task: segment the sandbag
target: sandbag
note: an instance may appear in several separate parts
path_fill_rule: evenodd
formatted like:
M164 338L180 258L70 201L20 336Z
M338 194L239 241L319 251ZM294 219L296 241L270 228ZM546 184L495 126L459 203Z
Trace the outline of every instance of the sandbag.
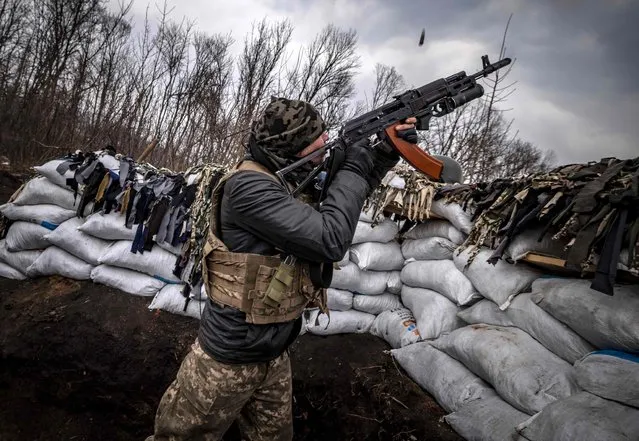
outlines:
M399 309L387 310L382 312L376 317L371 326L370 333L385 340L393 348L399 348L416 342L420 340L420 336L412 313L407 308L397 308Z
M165 242L160 242L156 243L156 245L161 248L171 253L172 254L177 256L181 254L182 250L183 244L179 244L175 246L172 245Z
M0 240L0 261L25 274L27 273L28 267L32 265L42 253L40 250L31 250L11 252L7 248L5 239Z
M348 250L345 254L343 258L338 263L337 261L337 266L341 268L345 266L349 263L350 263L350 250Z
M28 267L26 273L28 277L32 277L56 275L78 280L89 280L94 267L90 264L55 246L51 246L42 252L32 265Z
M44 177L37 177L27 182L21 191L13 202L16 205L33 205L52 204L66 209L75 211L80 200L80 195L76 198L71 190L68 190L53 183Z
M577 382L582 389L603 398L616 401L626 405L639 408L639 356L620 351L610 350L604 350L591 353L575 363L575 373Z
M347 310L352 309L353 303L353 293L343 290L332 288L327 288L327 306L329 310L334 310L343 311Z
M44 236L52 232L51 230L40 225L29 222L21 221L17 221L12 224L9 229L6 236L6 244L7 250L14 252L19 251L43 249L51 245L44 237Z
M111 241L120 240L126 240L133 241L137 230L137 224L130 229L125 227L125 217L119 213L114 212L107 214L96 213L88 217L84 223L78 229L78 230L95 237Z
M492 385L502 398L518 409L532 415L554 401L571 395L579 390L574 378L571 365L549 351L522 330L514 327L504 327L485 325L470 325L443 335L430 344L460 361L474 373Z
M158 309L166 311L175 314L192 317L199 320L203 311L205 302L201 301L189 300L187 304L187 299L182 294L183 285L179 284L168 284L156 294L148 308L151 310Z
M440 405L448 412L454 412L473 401L496 396L494 389L466 368L463 364L446 354L433 347L427 342L418 342L398 349L390 350L391 354L412 379L435 398Z
M533 281L541 276L542 272L523 265L514 265L499 259L494 266L486 261L494 252L489 249L482 249L475 257L470 265L468 265L471 249L468 248L459 253L455 253L453 260L457 268L466 276L481 295L493 301L502 309L506 309L514 297L520 293L530 288Z
M359 311L354 310L342 311L330 311L330 322L326 314L320 314L319 310L308 311L308 315L306 319L306 331L316 335L331 335L345 333L367 333L376 317L374 315ZM316 325L316 319L318 322Z
M428 237L430 238L418 239L407 239L402 244L401 249L404 259L427 260L443 260L452 259L456 245L446 238L440 237Z
M523 440L516 431L516 427L528 419L529 415L516 409L497 396L493 396L482 400L476 400L467 404L455 412L444 417L445 421L460 435L467 441L516 441Z
M384 311L395 309L404 307L398 295L389 293L382 293L384 294L372 296L354 294L352 301L352 305L353 309L376 315Z
M531 293L524 293L514 298L508 310L502 311L491 300L483 300L465 310L458 313L458 317L468 324L476 324L481 323L500 326L515 326L525 331L539 342L547 349L572 364L595 349L593 346L568 327L537 306L531 299Z
M403 285L401 281L401 271L393 271L388 273L387 287L386 289L389 293L396 294L400 294Z
M147 274L166 282L181 282L173 273L177 258L176 256L163 249L155 246L152 251L145 251L143 254L130 252L132 241L117 241L112 244L99 259L99 263L129 269Z
M22 272L5 263L0 262L0 278L4 278L16 280L25 280L26 276Z
M464 210L460 204L452 202L448 203L441 199L433 200L431 205L430 212L436 216L446 219L457 229L467 235L469 234L473 227L470 214Z
M590 289L591 281L578 279L548 278L542 278L535 281L532 286L533 294L531 298L535 303L554 317L564 323L597 348L602 349L616 349L629 352L639 352L639 327L636 322L639 315L639 285L616 285L614 289L614 295L610 296Z
M413 287L431 289L445 296L452 301L461 306L469 304L473 302L481 297L468 279L462 272L458 270L453 262L449 260L429 260L427 261L415 261L407 263L401 271L401 280L403 284Z
M48 204L38 205L28 205L20 206L10 203L8 203L0 206L0 212L9 219L16 221L25 221L35 223L46 227L50 229L54 229L63 222L75 216L75 211L62 208L55 205Z
M638 439L639 431L639 409L627 406L601 398L587 392L582 392L550 404L540 412L519 425L517 429L527 440L534 441L633 441Z
M148 275L128 269L105 265L99 265L94 268L91 273L91 278L93 282L105 285L125 292L134 295L147 297L154 296L162 288L167 284Z
M57 168L64 160L52 160L40 166L33 167L36 172L45 177L51 182L56 185L65 188L69 188L66 183L67 179L73 179L75 174L74 170L68 170L63 174L58 173Z
M399 229L397 224L389 219L386 219L376 225L366 222L358 221L352 242L353 246L355 244L367 242L380 242L384 243L392 241L398 233Z
M465 325L457 316L459 309L457 305L444 296L434 291L428 289L403 286L401 294L401 299L406 308L411 310L416 319L417 324L421 337L425 340L437 338L444 332L449 332Z
M390 272L366 271L361 271L356 264L351 262L342 268L334 270L331 284L331 288L346 290L355 293L359 293L369 295L378 295L387 290L392 273Z
M89 263L94 266L99 265L99 258L104 253L111 243L105 240L94 237L79 231L78 228L83 222L81 218L75 217L64 222L57 228L44 237L45 239L52 244Z
M514 237L509 244L504 254L515 261L523 259L528 252L543 254L562 258L567 254L564 249L568 242L567 240L552 240L553 234L545 234L542 240L538 241L539 236L543 233L543 228L535 228L533 229L526 229Z
M350 260L356 264L362 270L385 271L401 270L404 263L404 258L402 254L400 245L395 241L391 241L386 243L368 242L358 244L351 247L350 252Z
M458 245L464 242L465 236L447 220L428 220L418 224L403 235L405 239L423 239L431 237L442 237L448 239L454 244Z

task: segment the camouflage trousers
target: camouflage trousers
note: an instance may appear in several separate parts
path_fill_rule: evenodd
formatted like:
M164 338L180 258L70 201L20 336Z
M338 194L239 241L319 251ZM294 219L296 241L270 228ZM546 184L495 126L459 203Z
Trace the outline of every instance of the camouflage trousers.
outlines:
M217 362L205 353L197 341L183 361L176 378L163 395L156 414L154 435L145 441L219 441L236 418L244 441L291 441L293 436L292 415L292 382L290 360L286 352L274 360L266 363L238 365L230 365Z

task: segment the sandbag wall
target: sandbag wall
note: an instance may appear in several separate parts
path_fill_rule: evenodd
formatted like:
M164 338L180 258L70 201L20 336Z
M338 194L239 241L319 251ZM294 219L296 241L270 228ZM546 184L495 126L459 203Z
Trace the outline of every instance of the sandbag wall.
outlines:
M82 195L69 189L67 180L73 177L73 171L60 172L63 160L55 160L35 168L39 176L29 181L17 192L9 203L0 206L0 212L11 222L4 239L0 241L0 277L22 280L41 276L58 275L78 280L89 280L112 287L130 294L152 298L149 309L161 309L174 313L199 318L203 307L200 288L192 290L188 302L183 293L185 284L173 273L181 248L177 240L169 243L165 240L154 243L150 250L140 245L140 224L127 225L126 213L114 210L107 214L101 209L92 214L93 203L82 200ZM114 181L119 178L121 161L106 152L97 152L97 159ZM137 175L136 180L139 189L145 187L151 180ZM170 220L171 209L164 216ZM155 174L152 182L158 183L158 178Z
M381 233L393 230L392 221L386 219L376 225L360 220L355 241L346 260L340 262L329 297L330 319L314 311L307 316L305 331L321 335L349 332L369 332L384 339L393 347L391 354L410 376L450 413L444 418L460 435L470 440L622 440L639 439L639 300L639 285L616 286L614 297L591 290L589 280L553 277L523 263L512 264L501 258L494 265L487 262L494 251L485 247L475 250L461 246L472 225L459 206L435 203L432 210L443 218L423 221L401 236L391 237ZM400 271L401 291L399 298L381 290L382 282L373 290L367 290L381 268L387 271L386 281L397 271L396 250L398 246L404 261ZM513 241L505 255L515 260L526 247L543 251L538 244L529 243L528 235ZM375 299L377 308L367 308ZM363 257L364 249L372 253Z

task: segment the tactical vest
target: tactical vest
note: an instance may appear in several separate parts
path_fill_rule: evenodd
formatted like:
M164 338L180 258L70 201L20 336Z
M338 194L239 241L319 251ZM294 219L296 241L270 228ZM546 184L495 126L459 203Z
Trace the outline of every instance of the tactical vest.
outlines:
M315 288L310 280L308 264L297 262L291 266L279 256L267 256L250 253L231 253L221 239L221 202L225 184L231 176L241 171L249 170L263 173L278 181L277 177L259 163L252 161L244 161L223 177L213 190L210 226L202 261L202 272L207 294L210 299L220 305L234 307L245 313L247 322L257 324L281 323L293 320L299 317L307 306L318 306L323 312L328 313L326 305L326 290ZM277 301L273 301L273 297L277 297Z

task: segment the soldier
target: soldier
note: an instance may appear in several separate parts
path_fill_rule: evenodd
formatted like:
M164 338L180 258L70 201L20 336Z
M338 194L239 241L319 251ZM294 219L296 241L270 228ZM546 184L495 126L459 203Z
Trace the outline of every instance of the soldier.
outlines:
M300 332L302 311L310 304L325 308L325 289L315 287L309 277L311 266L341 260L350 246L365 198L399 159L396 153L362 144L354 144L346 149L345 158L327 189L325 198L318 209L292 197L273 173L320 148L327 140L324 121L309 103L276 97L252 127L245 159L223 178L214 191L210 231L203 259L203 276L209 298L202 315L198 338L183 361L176 378L164 394L157 410L154 435L146 441L219 440L236 419L245 440L291 441L293 434L292 411L292 378L288 349ZM403 137L415 137L414 118L396 128ZM310 170L305 166L288 177L292 186L298 184Z

